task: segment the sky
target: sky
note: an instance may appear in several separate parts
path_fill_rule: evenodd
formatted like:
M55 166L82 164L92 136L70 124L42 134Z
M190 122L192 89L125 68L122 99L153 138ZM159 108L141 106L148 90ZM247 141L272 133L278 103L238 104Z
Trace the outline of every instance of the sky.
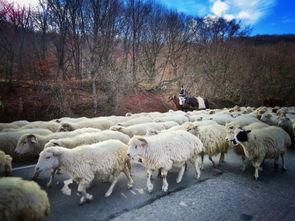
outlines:
M243 23L252 27L252 35L263 34L295 34L295 0L155 0L170 8L189 15L198 16L214 16L223 17L226 19L240 19Z
M295 0L153 0L155 1L167 6L167 7L189 15L198 16L216 16L223 17L226 19L240 19L243 23L252 27L252 31L251 35L264 34L295 34ZM39 0L9 0L10 2L14 2L23 5L23 4L28 5L35 6Z

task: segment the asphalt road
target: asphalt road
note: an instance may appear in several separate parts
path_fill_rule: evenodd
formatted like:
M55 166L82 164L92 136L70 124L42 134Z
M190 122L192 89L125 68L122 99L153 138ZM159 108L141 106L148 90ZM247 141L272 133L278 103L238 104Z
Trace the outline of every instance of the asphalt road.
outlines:
M259 220L295 220L295 151L291 150L286 155L287 171L283 173L279 170L273 170L273 161L266 161L263 169L260 173L260 181L253 181L254 170L250 165L245 172L240 171L241 162L240 158L231 152L225 156L226 163L218 168L213 168L210 162L206 159L205 166L200 179L196 179L195 172L190 164L181 184L176 183L177 170L172 170L168 175L169 191L165 193L161 191L162 180L158 178L156 172L153 177L154 191L149 194L146 189L146 177L144 168L138 164L133 164L133 178L135 183L132 189L128 191L126 178L123 173L109 198L103 197L110 184L94 182L88 191L94 196L94 200L79 207L79 197L76 193L77 184L71 184L72 196L64 196L60 190L63 185L63 181L68 178L64 173L57 175L55 184L50 190L46 186L50 173L41 174L37 181L43 189L47 191L51 205L51 215L43 219L57 221L94 220L154 220ZM30 179L33 174L33 167L14 170L12 175ZM216 163L219 158L215 158Z

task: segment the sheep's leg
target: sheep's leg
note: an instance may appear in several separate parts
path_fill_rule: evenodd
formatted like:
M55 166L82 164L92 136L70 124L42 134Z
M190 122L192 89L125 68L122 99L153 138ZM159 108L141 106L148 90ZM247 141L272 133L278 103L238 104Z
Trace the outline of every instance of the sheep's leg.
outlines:
M186 165L187 164L183 164L181 167L181 169L179 171L178 176L176 180L177 183L180 183L181 182L185 171Z
M253 162L253 166L255 169L254 179L257 180L258 180L259 176L259 170L261 170L261 166L260 168L261 162Z
M114 177L112 182L111 185L108 190L105 194L105 197L109 197L112 193L113 189L117 182L119 177L119 174L114 174Z
M242 156L242 165L241 169L242 171L246 171L246 166L247 168L248 161L245 156Z
M216 167L215 163L210 155L209 157L208 157L211 162L212 162L214 168L215 167Z
M225 159L225 154L223 153L221 153L219 161L219 164L221 164L225 162L224 157Z
M128 180L128 185L127 183L128 187L128 188L132 188L134 182L131 176L130 171L128 166L125 166L124 170L123 171L126 176Z
M69 188L69 184L73 183L73 180L71 179L67 179L69 180L64 181L64 185L62 189L61 188L61 192L65 195L70 196L71 194L71 189Z
M198 156L193 160L192 164L193 162L196 171L197 177L197 179L199 179L201 174L201 166L199 161L199 157Z
M151 181L152 171L153 170L147 169L147 188L149 192L152 192L153 188L153 185Z
M279 166L278 163L279 157L277 157L276 159L275 157L274 164L274 169L277 170Z
M60 168L55 168L53 169L52 169L50 178L48 184L47 182L47 187L50 188L52 187L54 179L55 174L56 174L59 169Z
M161 168L159 168L158 173L158 177L161 178L162 177L161 174Z
M167 175L168 171L166 169L162 169L161 173L163 181L162 190L162 191L167 192L168 188Z
M204 153L202 153L201 156L201 170L205 169L204 168Z
M87 186L88 188L89 183L85 181L81 181L78 186L78 190L77 188L78 193L79 193L83 196L80 199L80 205L86 202L86 200L93 200L93 196L92 195L87 193L86 190Z
M286 171L285 162L284 157L284 153L281 153L282 167L282 171Z

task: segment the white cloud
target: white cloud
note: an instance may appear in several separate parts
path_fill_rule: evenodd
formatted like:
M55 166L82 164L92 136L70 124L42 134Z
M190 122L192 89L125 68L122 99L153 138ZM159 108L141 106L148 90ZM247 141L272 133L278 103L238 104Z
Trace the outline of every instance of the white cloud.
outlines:
M276 3L277 0L222 0L210 0L210 2L212 2L211 12L215 15L219 17L223 17L228 20L237 19L243 20L246 24L254 24L269 13L271 9Z
M211 11L217 16L221 17L229 8L228 4L219 0L215 1L217 2L214 2L213 7L212 5Z

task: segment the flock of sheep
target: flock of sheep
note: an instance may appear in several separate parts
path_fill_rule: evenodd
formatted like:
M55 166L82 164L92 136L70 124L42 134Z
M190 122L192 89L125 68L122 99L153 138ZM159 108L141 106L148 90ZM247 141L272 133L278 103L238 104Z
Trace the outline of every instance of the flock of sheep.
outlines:
M112 182L104 196L110 196L121 172L126 175L128 182L127 187L132 189L133 181L131 173L132 167L131 160L139 162L146 168L147 178L147 189L150 193L153 189L151 178L153 171L158 171L163 180L162 189L165 193L168 189L167 174L172 167L179 167L176 183L181 182L189 161L196 169L196 178L200 178L203 167L204 155L207 155L213 166L217 166L212 157L220 154L219 165L224 162L225 155L231 147L242 158L242 169L245 170L248 163L252 164L255 169L254 179L258 179L263 162L268 159L274 159L274 167L278 169L278 159L282 160L281 170L285 170L284 154L294 141L295 107L272 108L264 107L257 108L236 106L232 108L199 110L190 112L172 111L165 113L153 112L149 113L127 114L123 116L114 116L91 118L63 118L46 122L39 122L18 121L0 124L0 176L9 176L12 170L11 161L34 160L39 156L33 176L36 180L40 173L51 170L51 176L48 183L48 187L53 186L54 176L60 169L71 177L64 182L64 186L61 191L67 195L71 195L71 190L68 185L74 181L79 185L77 190L81 197L80 203L92 200L93 196L86 192L94 178L104 182ZM13 177L2 177L0 181L0 216L7 220L15 220L21 216L23 220L38 220L51 212L46 192L34 181L27 181Z

